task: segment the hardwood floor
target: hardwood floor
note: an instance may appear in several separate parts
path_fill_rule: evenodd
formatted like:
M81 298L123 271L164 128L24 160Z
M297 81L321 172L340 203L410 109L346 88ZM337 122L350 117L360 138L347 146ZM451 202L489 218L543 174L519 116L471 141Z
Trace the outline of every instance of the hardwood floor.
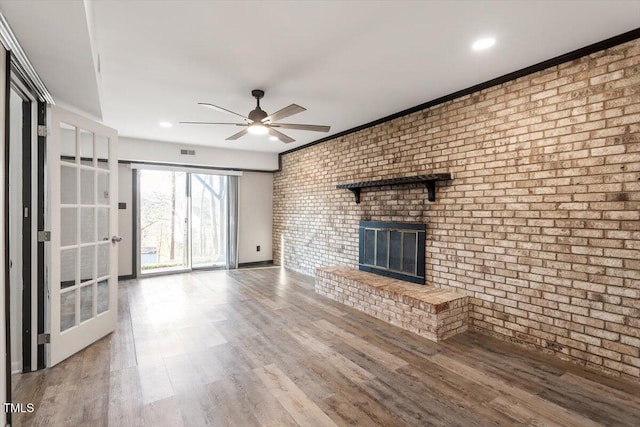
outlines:
M621 382L480 334L466 333L442 343L434 343L314 294L311 277L275 268L249 270L201 272L120 282L118 330L50 370L14 376L14 402L35 403L36 412L14 415L13 425L72 426L203 426L210 425L243 426L322 426L345 425L374 426L427 426L550 425L587 427L593 425L638 426L640 421L640 385Z

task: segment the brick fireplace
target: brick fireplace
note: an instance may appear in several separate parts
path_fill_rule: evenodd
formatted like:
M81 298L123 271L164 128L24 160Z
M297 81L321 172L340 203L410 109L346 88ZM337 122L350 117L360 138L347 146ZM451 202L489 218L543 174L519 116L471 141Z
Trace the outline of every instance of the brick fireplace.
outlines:
M469 328L540 349L628 379L640 381L640 261L638 196L639 192L640 132L637 88L639 80L640 40L634 40L385 122L283 155L282 170L274 175L274 258L289 268L310 274L325 266L348 266L357 272L359 255L359 223L363 218L381 221L428 223L425 272L426 284L447 290L455 290L469 296ZM424 186L364 189L359 205L346 189L335 189L338 184L450 171L456 180L439 182L436 202L430 202Z

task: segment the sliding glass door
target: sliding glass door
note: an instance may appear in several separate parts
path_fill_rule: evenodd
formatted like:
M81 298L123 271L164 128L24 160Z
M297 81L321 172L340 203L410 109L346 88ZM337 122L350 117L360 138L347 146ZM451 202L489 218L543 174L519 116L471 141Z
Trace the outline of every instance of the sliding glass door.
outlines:
M200 174L169 170L159 170L139 169L139 257L141 274L154 274L181 271L188 271L192 269L223 267L227 264L228 196L228 177L223 175Z

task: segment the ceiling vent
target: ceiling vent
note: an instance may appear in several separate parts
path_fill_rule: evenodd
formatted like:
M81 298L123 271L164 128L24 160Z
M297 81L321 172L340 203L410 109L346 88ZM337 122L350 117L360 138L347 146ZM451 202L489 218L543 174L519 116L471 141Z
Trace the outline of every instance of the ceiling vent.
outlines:
M195 155L195 150L193 150L181 149L180 152L181 155L191 155L191 156Z

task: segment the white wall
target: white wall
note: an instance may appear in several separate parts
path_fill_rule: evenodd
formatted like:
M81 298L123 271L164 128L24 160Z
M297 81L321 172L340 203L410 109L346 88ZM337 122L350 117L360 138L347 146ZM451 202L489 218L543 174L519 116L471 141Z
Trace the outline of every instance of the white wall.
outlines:
M133 274L133 265L132 261L133 247L132 248L133 236L132 205L133 201L132 186L132 170L129 164L120 164L118 170L118 202L122 203L126 203L126 209L118 209L118 236L122 237L122 241L118 245L118 276L125 276Z
M201 166L255 170L272 171L278 169L278 155L275 153L257 152L180 144L165 142L119 137L118 156L120 160ZM194 150L196 155L180 155L180 149Z
M239 263L245 263L272 260L272 218L273 184L273 173L262 173L246 172L239 178L239 245L238 249L239 257ZM260 252L255 250L259 244Z

